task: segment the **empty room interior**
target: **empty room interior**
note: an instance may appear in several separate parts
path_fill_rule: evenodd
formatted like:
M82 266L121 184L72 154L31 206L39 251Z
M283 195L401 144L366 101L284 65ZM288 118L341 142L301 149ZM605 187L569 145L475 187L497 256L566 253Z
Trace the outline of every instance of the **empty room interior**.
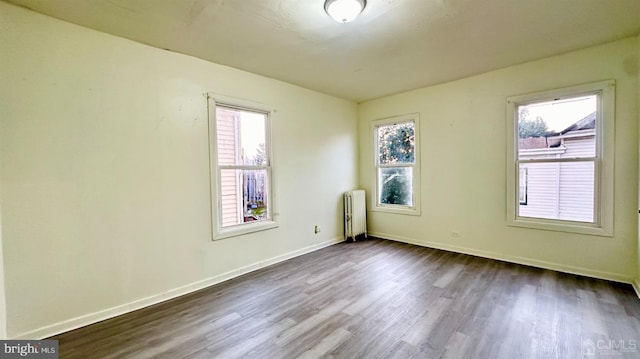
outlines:
M60 358L574 358L591 357L640 358L639 154L640 150L640 0L484 0L139 0L0 0L0 340L57 341Z

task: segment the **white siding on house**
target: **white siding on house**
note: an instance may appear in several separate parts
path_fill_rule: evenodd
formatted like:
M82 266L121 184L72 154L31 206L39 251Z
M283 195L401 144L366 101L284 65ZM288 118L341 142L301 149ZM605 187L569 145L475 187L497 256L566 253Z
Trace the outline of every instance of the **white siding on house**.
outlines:
M594 205L595 171L593 162L541 162L537 163L521 163L520 168L527 168L527 203L519 205L518 215L524 217L567 220L585 222L594 222ZM562 145L556 148L551 148L520 151L520 159L580 158L595 157L595 135L587 137L573 138L565 138Z
M560 163L526 163L521 165L521 168L527 168L528 175L527 179L527 205L519 205L519 216L537 218L558 219L558 175Z
M217 108L216 113L217 149L218 155L218 161L219 165L235 165L237 158L237 150L236 121L234 112L223 108Z
M235 165L237 160L237 122L235 116L235 112L224 108L216 108L217 147L219 165ZM234 225L241 223L240 212L238 204L240 186L237 171L235 170L223 170L221 173L221 193L222 227Z
M593 222L594 198L594 162L570 162L561 164L560 173L559 212L559 219L586 222Z
M238 205L238 189L239 189L237 176L236 175L237 170L221 170L221 190L222 220L222 226L224 227L234 225L240 223Z
M565 139L564 144L566 151L562 157L567 158L574 158L595 157L596 153L595 140L594 136L590 136L587 138L575 138Z

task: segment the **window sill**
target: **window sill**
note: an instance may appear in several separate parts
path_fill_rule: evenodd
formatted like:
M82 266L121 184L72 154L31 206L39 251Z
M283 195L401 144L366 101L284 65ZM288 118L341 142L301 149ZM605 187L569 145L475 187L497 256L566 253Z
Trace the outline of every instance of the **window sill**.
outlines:
M511 219L507 221L507 226L553 231L571 233L590 235L608 237L613 237L613 230L608 230L595 224L577 222L549 220L534 218L520 217L515 219Z
M401 206L373 206L371 210L375 212L379 212L386 213L406 215L419 216L421 215L420 208L413 208Z
M254 223L249 223L241 224L221 229L214 234L213 240L219 240L227 238L239 236L252 233L266 230L276 228L280 225L274 221L261 221Z

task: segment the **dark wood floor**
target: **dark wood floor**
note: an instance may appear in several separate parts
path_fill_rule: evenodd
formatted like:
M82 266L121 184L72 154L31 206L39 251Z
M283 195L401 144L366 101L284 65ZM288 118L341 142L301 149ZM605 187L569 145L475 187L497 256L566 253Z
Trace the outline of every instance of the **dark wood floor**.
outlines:
M615 283L383 240L369 240L335 245L249 274L180 298L54 337L60 341L60 358L321 358L581 358L593 350L595 355L586 358L640 358L640 301L629 285Z

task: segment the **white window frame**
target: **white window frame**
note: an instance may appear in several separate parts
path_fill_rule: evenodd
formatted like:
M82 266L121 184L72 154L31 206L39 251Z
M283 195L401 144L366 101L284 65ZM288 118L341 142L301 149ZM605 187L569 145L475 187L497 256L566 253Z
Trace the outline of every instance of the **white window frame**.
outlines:
M373 166L374 188L371 195L372 199L371 204L372 211L419 216L421 212L420 199L420 151L420 137L419 114L415 113L372 121L370 125L370 132L373 139ZM412 206L385 204L379 203L379 192L380 188L378 171L379 173L379 168L394 166L385 166L379 164L379 157L378 136L377 132L378 128L383 126L410 122L414 122L414 163L411 165L402 163L402 167L412 167Z
M615 100L615 80L603 81L522 95L507 98L506 124L507 144L507 225L511 226L603 236L613 237L614 207L614 144ZM518 159L518 107L527 104L598 94L596 130L596 160L586 159L594 162L595 171L594 186L594 223L589 223L563 220L522 217L518 216L519 202L519 163L526 161ZM569 161L584 161L585 159L570 159Z
M211 215L212 239L218 240L266 230L278 227L276 207L276 200L274 181L274 166L271 136L271 125L275 111L270 107L260 103L210 93L206 95L208 102L208 133L209 147ZM230 167L218 165L217 146L217 126L216 109L218 105L222 107L235 109L265 114L265 149L268 157L267 166L230 166L235 168L242 167L241 169L267 169L267 219L260 221L241 223L233 226L223 227L222 222L221 170Z

